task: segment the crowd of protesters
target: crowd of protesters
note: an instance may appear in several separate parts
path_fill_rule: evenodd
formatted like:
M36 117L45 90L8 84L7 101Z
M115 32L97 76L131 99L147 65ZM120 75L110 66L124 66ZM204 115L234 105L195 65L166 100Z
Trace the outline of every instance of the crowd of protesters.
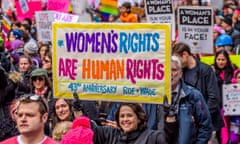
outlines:
M176 40L172 40L172 55L171 59L172 77L171 81L172 85L172 104L165 103L161 105L153 104L144 104L96 101L79 100L78 95L74 93L72 99L55 98L53 92L52 59L52 54L51 41L47 42L42 42L37 39L37 30L33 19L26 18L22 21L17 21L14 12L4 14L12 20L11 30L5 40L0 37L0 144L11 143L45 143L56 144L54 143L73 144L78 143L91 144L95 143L100 144L134 144L176 144L191 144L196 143L203 144L207 143L212 144L240 144L240 114L235 116L224 116L222 86L225 84L240 83L240 69L230 60L230 56L240 54L240 1L228 0L224 0L224 5L222 9L216 9L214 16L213 38L214 52L214 63L210 65L205 64L200 61L202 55L196 55L192 53L188 45L177 40L177 29L176 32ZM146 22L146 16L140 16L130 11L133 5L144 8L144 1L137 3L123 2L119 8L119 15L110 15L108 19L104 19L98 10L90 10L92 17L92 22L101 22L142 23ZM176 6L186 5L197 6L209 6L212 4L207 0L179 0Z

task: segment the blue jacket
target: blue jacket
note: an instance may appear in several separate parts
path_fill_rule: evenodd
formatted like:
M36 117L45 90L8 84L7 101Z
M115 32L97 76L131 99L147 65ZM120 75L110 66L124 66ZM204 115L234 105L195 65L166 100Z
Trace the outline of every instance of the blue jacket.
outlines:
M179 104L178 118L179 122L179 127L178 144L206 144L210 138L211 137L212 129L211 118L210 113L208 109L208 107L201 93L196 89L192 87L187 85L183 82L181 82L182 86L182 87Z

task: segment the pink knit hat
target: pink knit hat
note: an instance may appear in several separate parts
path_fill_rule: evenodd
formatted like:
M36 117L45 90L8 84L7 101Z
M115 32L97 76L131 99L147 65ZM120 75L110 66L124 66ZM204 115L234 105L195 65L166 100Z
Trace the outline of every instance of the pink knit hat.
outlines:
M93 136L94 134L91 128L90 121L88 117L83 116L74 120L72 125L72 129L67 132L63 137L61 143L62 144L93 144Z
M213 30L215 32L219 33L220 34L224 34L225 33L224 29L220 26L214 25Z

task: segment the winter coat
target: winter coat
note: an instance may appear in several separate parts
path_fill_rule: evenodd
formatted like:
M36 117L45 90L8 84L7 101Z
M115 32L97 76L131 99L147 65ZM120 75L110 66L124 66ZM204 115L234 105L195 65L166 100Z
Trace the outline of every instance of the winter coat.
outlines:
M167 115L165 108L161 105L160 105L158 113L159 120L158 127L160 131L165 131L167 138L167 142L173 144L206 144L210 138L211 136L212 130L211 117L206 103L201 93L196 89L188 85L186 85L182 80L181 83L182 86L179 97L179 102L176 106L178 107L176 114L177 123L169 123L165 121Z
M97 144L167 144L165 140L165 135L159 131L147 130L140 131L136 131L131 133L124 133L122 130L110 127L104 126L102 127L97 127L94 131L94 143Z
M217 73L215 72L217 77L218 85L220 92L219 90L220 94L220 106L222 109L223 105L223 101L222 88L223 84L230 84L233 77L233 71L231 72L230 70L229 72L225 72L224 75L224 79L222 79L220 75L221 75L221 73ZM235 67L232 68L235 69Z
M231 35L231 37L233 41L233 47L235 47L239 45L240 43L240 32L234 28L230 29L232 30L226 31L226 35L227 33L230 37Z
M194 83L192 84L189 83L184 80L185 83L190 85L198 89L202 94L208 106L208 108L210 112L212 120L212 124L213 124L215 130L220 130L220 128L224 126L224 123L221 117L219 103L220 95L216 76L212 69L209 65L203 63L196 59L195 59L197 64L196 65L197 68L194 79ZM183 71L183 79L188 76L185 74L188 69L184 68Z
M186 94L182 96L181 96L179 104L179 110L178 114L179 124L179 131L178 144L203 144L207 143L211 136L212 130L211 117L209 112L208 107L202 95L199 91L192 87L188 86L183 83L182 84L183 94Z
M31 70L30 72L22 74L22 80L18 82L18 85L16 89L16 98L18 98L25 94L29 94L30 92L30 76Z

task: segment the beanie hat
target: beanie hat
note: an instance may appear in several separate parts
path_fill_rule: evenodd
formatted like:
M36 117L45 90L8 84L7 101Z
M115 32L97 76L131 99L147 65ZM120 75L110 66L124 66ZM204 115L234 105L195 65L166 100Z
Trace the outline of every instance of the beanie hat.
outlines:
M232 18L228 16L226 16L223 21L225 23L231 26L232 26Z
M62 144L93 144L93 136L94 134L91 128L90 127L90 121L87 117L81 116L73 121L72 129L67 132L63 137L61 143Z
M74 120L72 125L72 129L73 129L79 126L82 126L87 128L91 128L90 122L89 118L88 118L84 116L80 117Z
M224 29L220 26L216 25L215 24L213 28L214 32L216 32L220 34L224 34L225 33Z
M12 56L13 62L13 63L17 64L19 61L20 56L19 53L18 53L14 51L15 52L10 53L11 58Z
M19 47L24 45L24 42L18 39L14 40L11 44L11 46L12 50L18 49Z
M38 50L37 44L33 41L31 41L27 42L24 46L24 51L25 51L30 54L37 54Z
M237 83L237 76L240 72L240 69L236 69L235 71L234 69L234 74L232 79L231 80L232 83Z
M31 72L31 77L38 76L43 76L48 77L48 74L46 70L42 68L38 68L34 70Z
M17 39L21 39L22 37L22 31L18 29L14 29L16 30L12 30L10 33L10 35L12 35Z

